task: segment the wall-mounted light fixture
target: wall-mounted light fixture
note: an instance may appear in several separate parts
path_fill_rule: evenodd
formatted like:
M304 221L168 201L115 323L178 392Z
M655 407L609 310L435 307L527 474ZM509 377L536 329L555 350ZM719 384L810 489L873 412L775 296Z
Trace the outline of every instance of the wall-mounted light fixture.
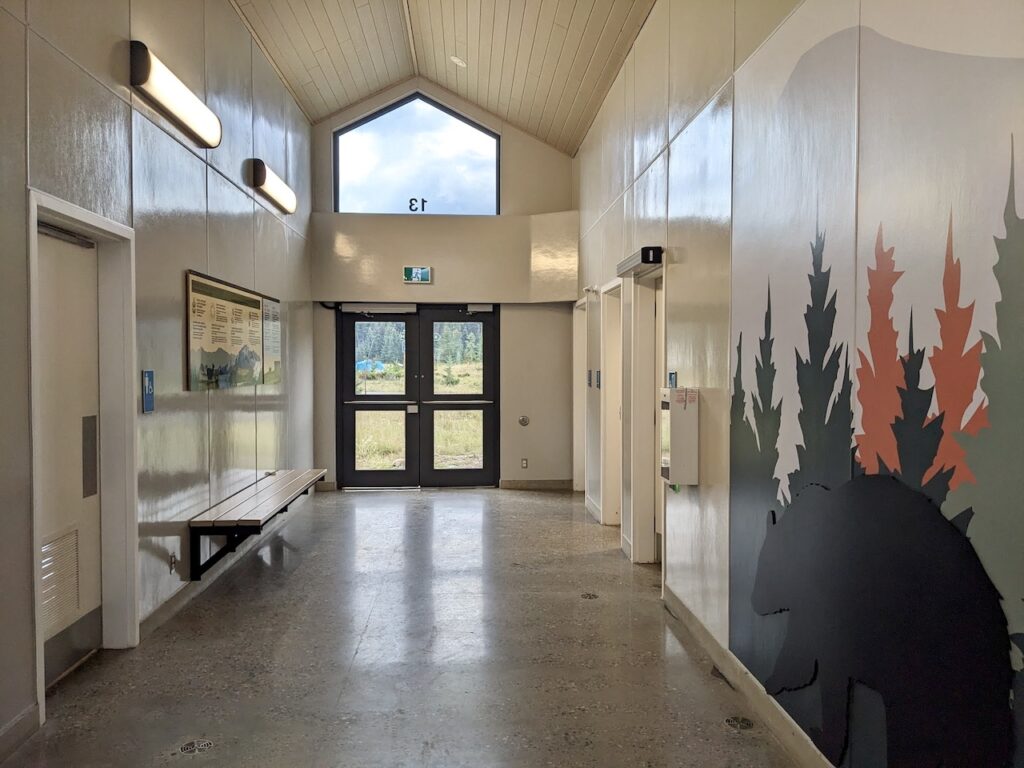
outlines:
M213 148L221 144L222 128L219 118L176 76L140 41L132 40L130 46L130 83L165 113L186 130L204 147Z
M253 186L265 197L273 203L285 213L290 214L295 212L297 205L296 195L293 190L260 159L254 159L252 163L252 172Z

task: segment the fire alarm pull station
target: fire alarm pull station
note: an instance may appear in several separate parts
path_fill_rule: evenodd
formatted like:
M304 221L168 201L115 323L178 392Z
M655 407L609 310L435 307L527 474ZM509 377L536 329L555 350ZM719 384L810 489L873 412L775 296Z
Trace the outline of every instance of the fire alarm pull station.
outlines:
M662 478L671 485L698 485L699 390L692 388L663 388L661 392L661 448L660 469Z

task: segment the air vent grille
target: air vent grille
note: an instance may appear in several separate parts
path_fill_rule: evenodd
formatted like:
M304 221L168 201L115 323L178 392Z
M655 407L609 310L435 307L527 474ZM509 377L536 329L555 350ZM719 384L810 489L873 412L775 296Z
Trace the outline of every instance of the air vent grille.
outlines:
M76 529L44 544L41 548L42 607L41 608L45 639L49 639L78 618L80 601L79 590L79 541L78 530Z

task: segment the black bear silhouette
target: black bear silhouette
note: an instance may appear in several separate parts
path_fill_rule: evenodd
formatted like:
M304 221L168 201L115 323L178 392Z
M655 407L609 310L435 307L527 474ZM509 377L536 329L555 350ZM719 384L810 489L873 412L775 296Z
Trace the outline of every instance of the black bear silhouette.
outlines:
M816 485L801 491L778 523L770 512L768 534L760 554L752 601L754 610L761 615L789 611L786 638L765 688L771 694L802 688L817 679L821 691L822 729L810 735L832 764L840 765L848 744L850 691L855 680L878 692L885 704L888 768L1004 768L1010 764L1013 738L1010 699L1012 681L1007 624L999 596L967 538L923 495L890 476L860 476L831 491Z

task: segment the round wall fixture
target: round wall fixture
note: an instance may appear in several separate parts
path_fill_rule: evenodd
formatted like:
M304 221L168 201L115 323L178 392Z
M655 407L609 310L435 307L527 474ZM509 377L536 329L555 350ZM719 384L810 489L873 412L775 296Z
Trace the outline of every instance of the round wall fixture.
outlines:
M518 421L519 425L525 427L529 425L530 421L528 416L523 415L519 417Z

